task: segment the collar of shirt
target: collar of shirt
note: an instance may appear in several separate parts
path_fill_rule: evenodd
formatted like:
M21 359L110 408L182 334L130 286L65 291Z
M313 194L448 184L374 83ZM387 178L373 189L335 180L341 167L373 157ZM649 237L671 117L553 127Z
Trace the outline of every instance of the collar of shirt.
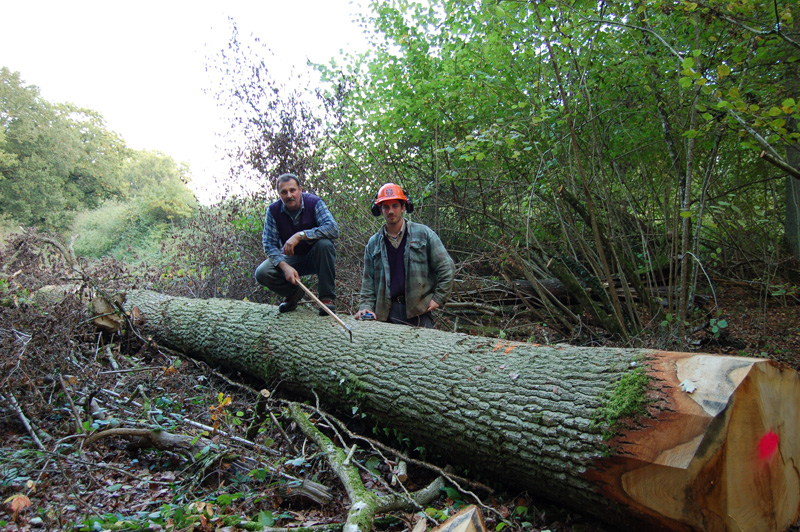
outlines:
M406 223L404 219L403 220L402 227L396 237L390 236L387 230L386 225L383 226L383 231L386 241L387 239L394 248L398 248L402 242L403 238L406 228Z
M296 211L292 212L287 209L286 208L285 204L281 203L281 211L289 215L293 222L297 222L298 218L302 213L304 209L304 202L301 194L300 203L300 208Z

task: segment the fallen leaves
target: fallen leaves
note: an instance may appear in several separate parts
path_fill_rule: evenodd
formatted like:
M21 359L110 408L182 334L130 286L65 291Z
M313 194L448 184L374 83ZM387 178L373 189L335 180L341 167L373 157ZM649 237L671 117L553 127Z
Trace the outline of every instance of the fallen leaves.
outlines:
M4 502L9 505L13 513L12 519L16 524L19 512L23 511L32 505L31 501L26 495L22 494L15 494L5 500Z

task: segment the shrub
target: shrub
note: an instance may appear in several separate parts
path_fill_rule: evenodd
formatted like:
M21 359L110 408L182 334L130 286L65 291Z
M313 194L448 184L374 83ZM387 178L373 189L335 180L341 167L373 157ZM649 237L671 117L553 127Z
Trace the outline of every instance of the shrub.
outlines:
M255 269L264 258L261 243L261 234L263 226L264 199L254 196L229 199L217 206L200 208L195 215L182 226L168 235L161 249L160 261L162 272L158 288L174 294L195 297L224 297L236 299L247 299L264 302L269 294L257 284L253 276Z
M108 201L95 210L79 213L73 225L73 233L79 235L75 243L75 251L77 255L89 258L98 258L106 256L130 260L156 257L160 251L162 241L176 226L184 221L194 212L196 203L193 196L187 191L188 196L166 186L155 189L152 194L139 197L132 202Z

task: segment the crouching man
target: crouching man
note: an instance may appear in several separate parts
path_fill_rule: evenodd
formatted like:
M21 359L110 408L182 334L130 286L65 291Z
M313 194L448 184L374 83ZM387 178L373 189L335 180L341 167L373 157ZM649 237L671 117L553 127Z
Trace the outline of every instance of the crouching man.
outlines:
M339 227L322 199L313 194L303 192L299 179L295 174L287 173L277 177L276 186L280 199L269 205L266 212L262 240L263 248L267 257L254 272L257 282L283 297L284 301L278 306L281 313L295 310L304 293L298 283L301 276L318 275L319 299L334 312L335 288L335 267L336 253L334 242L339 236ZM329 315L321 308L319 313L322 317Z

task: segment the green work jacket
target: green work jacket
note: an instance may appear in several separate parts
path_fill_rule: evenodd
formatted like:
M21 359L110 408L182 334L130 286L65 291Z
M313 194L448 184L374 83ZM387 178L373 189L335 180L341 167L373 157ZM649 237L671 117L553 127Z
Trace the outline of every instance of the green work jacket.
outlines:
M455 269L454 263L437 234L427 225L406 221L407 241L404 255L405 275L405 300L407 317L411 318L424 314L431 299L443 307L449 296L453 285ZM368 309L375 312L377 321L388 321L391 307L390 284L390 271L386 248L384 228L383 227L368 240L364 256L364 269L360 294L359 310Z

